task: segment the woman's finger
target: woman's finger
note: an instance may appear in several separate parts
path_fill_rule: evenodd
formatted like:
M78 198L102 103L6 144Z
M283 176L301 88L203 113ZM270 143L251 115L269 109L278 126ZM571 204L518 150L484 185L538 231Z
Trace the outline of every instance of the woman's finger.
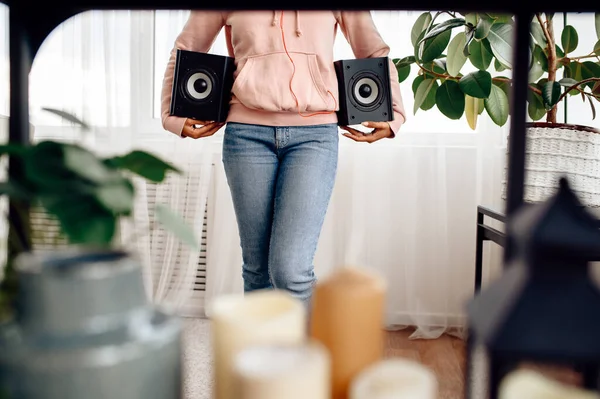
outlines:
M351 134L357 137L361 137L365 136L365 133L362 132L353 128L347 126L343 126L342 129L347 131Z
M203 121L191 118L187 118L186 123L186 125L192 126L198 125L203 126L208 124L212 122L213 121Z
M212 124L207 125L203 128L207 128L205 131L199 134L199 138L201 138L208 137L213 135L221 129L224 125L224 123L214 123Z

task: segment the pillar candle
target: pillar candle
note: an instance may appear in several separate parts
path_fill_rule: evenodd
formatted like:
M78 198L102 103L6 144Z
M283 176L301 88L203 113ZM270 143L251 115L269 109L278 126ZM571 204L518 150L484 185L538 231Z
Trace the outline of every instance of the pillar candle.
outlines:
M383 355L384 323L383 319L386 285L383 279L373 272L355 267L344 267L335 271L315 285L312 301L312 316L310 326L310 336L324 345L329 351L331 358L332 399L347 399L350 382L362 369L380 360Z
M585 390L581 388L567 385L563 383L550 379L535 371L523 369L511 372L504 378L499 387L499 399L567 399L599 399L600 395L596 392Z
M238 387L234 380L232 367L235 355L241 350L254 345L268 344L299 344L306 341L306 312L303 303L282 290L261 290L239 295L227 295L216 298L213 302L211 309L211 326L214 368L214 399L239 399Z
M437 395L438 385L436 377L430 369L419 363L406 359L399 358L395 359L389 359L380 361L366 368L354 378L351 384L349 399L437 399Z
M240 394L239 399L330 399L331 395L330 380L330 362L329 355L325 347L313 340L304 344L296 345L272 345L254 346L239 352L234 361L234 373L240 388Z

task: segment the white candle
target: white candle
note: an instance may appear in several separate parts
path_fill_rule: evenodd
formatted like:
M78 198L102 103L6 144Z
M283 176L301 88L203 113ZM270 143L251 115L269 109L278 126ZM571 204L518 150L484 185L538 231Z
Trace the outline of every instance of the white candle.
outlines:
M509 373L503 380L499 388L499 399L521 399L525 398L530 399L596 399L600 398L598 393L567 385L557 381L548 378L537 372L531 370L521 369Z
M236 380L240 388L240 395L238 399L330 399L331 395L330 378L330 359L326 348L320 344L313 341L299 345L270 345L250 347L238 353L235 360L234 369Z
M350 390L349 399L436 399L438 387L437 379L431 370L423 365L414 361L398 358L394 358L380 361L366 368L354 378L350 386Z
M302 303L284 291L278 290L263 290L247 293L243 295L226 295L215 299L211 308L213 353L214 365L214 377L215 381L214 394L214 399L239 399L239 394L232 373L232 366L235 355L241 350L254 345L269 344L299 344L304 342L306 338L306 311Z

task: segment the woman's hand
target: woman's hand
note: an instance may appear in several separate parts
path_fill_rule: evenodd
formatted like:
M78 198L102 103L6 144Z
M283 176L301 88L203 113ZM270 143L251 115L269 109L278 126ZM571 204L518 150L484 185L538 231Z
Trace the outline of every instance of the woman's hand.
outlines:
M345 126L340 127L348 132L343 134L346 137L358 142L363 142L372 143L378 140L385 138L389 138L394 137L394 133L391 129L389 123L385 122L363 122L362 125L364 126L374 128L370 133L364 133L351 127Z
M182 137L189 137L195 139L203 138L211 136L215 134L225 123L220 122L208 121L201 121L190 118L187 118L184 125L182 132Z

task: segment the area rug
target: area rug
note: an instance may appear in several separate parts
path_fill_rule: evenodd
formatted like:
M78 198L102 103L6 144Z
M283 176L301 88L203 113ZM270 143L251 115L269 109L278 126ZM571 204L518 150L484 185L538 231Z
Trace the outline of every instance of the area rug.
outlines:
M185 318L184 321L183 342L184 350L184 399L212 399L213 382L210 325L210 320L197 318L199 319ZM484 366L486 363L485 354L481 351L476 351L474 359L474 370L473 377L470 382L471 388L473 395L472 399L487 399L486 388L487 378ZM462 398L451 398L454 399L464 399Z

